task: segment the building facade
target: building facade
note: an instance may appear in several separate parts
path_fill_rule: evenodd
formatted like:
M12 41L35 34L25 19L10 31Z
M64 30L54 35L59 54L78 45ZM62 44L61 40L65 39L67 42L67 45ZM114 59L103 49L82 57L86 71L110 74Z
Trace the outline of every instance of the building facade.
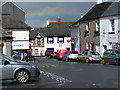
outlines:
M38 29L30 30L30 50L31 56L43 56L44 54L44 38L43 34L46 29L47 28L42 28Z
M80 25L80 53L81 53L86 50L96 51L100 53L100 18L101 16L104 12L111 4L113 2L106 2L98 4L93 7L80 19L75 23L78 23L79 21Z
M76 24L70 25L71 37L71 50L74 50L80 52L80 24L78 23Z
M54 50L55 52L60 49L71 50L71 36L70 32L69 27L73 22L61 22L61 20L59 16L57 19L57 22L51 22L48 24L47 29L44 33L44 51L49 50ZM45 55L45 52L44 53Z
M113 3L112 3L110 7L103 13L100 19L100 43L101 41L100 46L100 54L103 55L104 51L107 49L116 49L120 48L120 36L119 21L119 14L120 12L117 10L120 8L119 5L120 7L120 2L115 2Z

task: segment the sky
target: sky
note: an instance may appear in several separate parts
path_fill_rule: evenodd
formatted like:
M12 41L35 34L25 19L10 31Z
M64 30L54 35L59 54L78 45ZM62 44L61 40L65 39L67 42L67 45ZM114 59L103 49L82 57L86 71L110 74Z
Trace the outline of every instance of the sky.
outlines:
M26 13L26 24L27 24L33 27L34 28L45 27L46 25L46 21L49 17L50 21L56 21L58 16L62 17L61 18L61 21L77 21L80 17L82 13L83 15L91 9L96 3L94 2L15 2L14 4L16 5Z

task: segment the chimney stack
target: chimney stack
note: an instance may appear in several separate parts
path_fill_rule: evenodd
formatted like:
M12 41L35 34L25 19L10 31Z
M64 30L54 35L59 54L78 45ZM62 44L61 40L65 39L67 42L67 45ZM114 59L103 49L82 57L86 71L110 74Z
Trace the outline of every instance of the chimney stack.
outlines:
M49 17L46 21L46 27L50 24L50 20Z
M58 23L59 22L61 22L61 19L59 15L57 18Z

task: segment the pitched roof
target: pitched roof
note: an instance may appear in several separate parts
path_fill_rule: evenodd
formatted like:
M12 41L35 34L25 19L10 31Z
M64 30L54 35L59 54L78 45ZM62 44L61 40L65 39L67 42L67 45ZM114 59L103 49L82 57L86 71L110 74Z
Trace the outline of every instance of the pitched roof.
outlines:
M105 17L110 16L120 15L120 1L118 2L114 2L109 6L111 7L107 8L107 10L103 13L101 17Z
M38 33L41 37L45 37L44 36L43 34L46 29L47 28L39 28L41 29L30 30L30 39L33 40L35 39L36 35L38 35Z
M87 15L83 16L84 17L79 20L77 21L79 22L88 20L97 19L101 17L101 16L112 3L113 2L106 2L102 3L95 5L92 9L88 11L89 12L85 14Z
M44 36L53 36L53 37L57 36L61 36L68 37L66 36L70 37L71 35L69 28L69 26L74 22L58 22L60 23L56 22L57 23L53 22L55 23L50 23L50 25L46 28L48 29L44 32Z
M31 27L26 24L20 20L19 20L14 17L10 15L2 15L2 25L3 29L31 29Z

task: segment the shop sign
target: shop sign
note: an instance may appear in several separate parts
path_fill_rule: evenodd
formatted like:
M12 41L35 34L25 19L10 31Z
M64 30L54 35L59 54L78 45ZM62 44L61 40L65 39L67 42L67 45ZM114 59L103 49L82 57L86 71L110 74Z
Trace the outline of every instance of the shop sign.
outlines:
M29 49L29 41L13 41L12 44L12 49L15 50L16 50Z
M112 35L114 34L108 36L108 41L111 42L118 42L118 35Z

